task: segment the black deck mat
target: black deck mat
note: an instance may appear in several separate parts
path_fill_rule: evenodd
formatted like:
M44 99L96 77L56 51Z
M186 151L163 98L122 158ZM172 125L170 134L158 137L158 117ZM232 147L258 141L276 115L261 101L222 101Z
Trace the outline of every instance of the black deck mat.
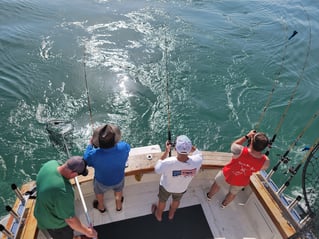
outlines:
M144 216L111 223L93 227L97 230L99 239L124 239L128 238L139 239L212 239L214 238L211 232L200 204L192 206L178 209L175 214L175 218L171 221L168 220L168 212L163 213L163 222L158 222L152 214Z

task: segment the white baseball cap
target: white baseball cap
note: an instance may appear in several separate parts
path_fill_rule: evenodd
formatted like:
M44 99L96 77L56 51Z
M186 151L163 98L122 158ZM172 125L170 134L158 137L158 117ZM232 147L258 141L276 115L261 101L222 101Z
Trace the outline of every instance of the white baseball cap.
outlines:
M192 148L192 143L190 139L185 135L181 135L177 137L176 142L175 148L178 153L181 154L189 154L191 152Z

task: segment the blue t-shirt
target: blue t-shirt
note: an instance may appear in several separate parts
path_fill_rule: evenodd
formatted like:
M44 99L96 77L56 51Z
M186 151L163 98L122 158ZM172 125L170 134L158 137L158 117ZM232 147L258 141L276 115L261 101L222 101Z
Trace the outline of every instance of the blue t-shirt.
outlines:
M95 172L95 179L100 183L106 186L112 186L117 184L121 182L125 175L125 166L128 159L129 154L130 150L130 145L123 141L119 141L114 147L108 149L98 148L94 148L91 144L87 146L83 156L88 165L94 168Z

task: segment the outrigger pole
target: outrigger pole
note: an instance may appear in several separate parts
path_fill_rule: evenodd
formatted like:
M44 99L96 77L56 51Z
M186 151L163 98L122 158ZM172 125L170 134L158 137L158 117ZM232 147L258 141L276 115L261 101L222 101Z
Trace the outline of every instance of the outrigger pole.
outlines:
M169 92L169 79L168 75L167 58L167 48L166 31L165 33L165 64L166 82L166 86L167 104L167 113L168 123L167 127L168 131L168 142L172 145L171 137L170 124L170 109ZM170 149L169 156L170 157L171 155L171 151Z

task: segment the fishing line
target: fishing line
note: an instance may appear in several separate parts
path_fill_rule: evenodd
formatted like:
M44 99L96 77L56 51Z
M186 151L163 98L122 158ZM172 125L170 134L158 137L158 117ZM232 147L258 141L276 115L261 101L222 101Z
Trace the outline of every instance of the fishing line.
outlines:
M254 128L256 130L258 130L259 126L263 119L265 115L266 110L267 110L270 103L272 99L273 94L276 88L276 86L278 82L278 80L281 75L282 70L284 66L284 63L286 59L286 52L289 40L293 38L297 33L295 30L294 32L288 39L285 44L283 49L281 62L280 67L278 73L276 73L276 77L273 83L271 91L268 97L262 112L257 123ZM285 32L287 32L287 24L285 24Z
M291 174L284 184L281 187L278 191L278 194L282 194L280 193L289 186L291 181L301 167L304 162L308 159L311 154L312 156L313 151L318 143L319 143L319 138L317 138L317 139L313 145L310 148L308 152L303 158L299 164L295 167L291 167L289 170L290 175Z
M274 142L279 131L281 127L289 109L296 93L297 91L297 89L301 81L304 77L304 74L305 68L307 64L310 53L311 41L311 26L309 16L302 5L304 11L307 17L309 28L309 37L306 55L302 69L300 76L292 93L289 100L287 105L283 113L275 130L275 132L272 138L269 143L267 152L264 154L268 155L273 142ZM298 34L296 33L294 33L291 37L292 39L293 35L294 35Z
M166 87L167 105L167 123L168 141L170 145L172 143L171 138L170 121L170 108L169 91L169 80L168 71L167 54L167 45L166 30L165 33L165 63ZM171 156L171 149L169 152L169 156Z
M281 163L285 163L289 162L289 158L287 157L289 153L296 145L302 137L306 131L312 124L313 122L317 117L319 113L319 109L310 119L306 125L293 142L284 154L284 155L281 156L280 159L277 163L271 170L266 177L266 179L269 179L273 174L277 170Z
M84 56L83 66L84 70L84 75L85 85L87 98L87 102L89 110L90 120L92 128L92 131L94 131L94 126L92 114L90 99L88 84L86 70L85 57L85 53Z

